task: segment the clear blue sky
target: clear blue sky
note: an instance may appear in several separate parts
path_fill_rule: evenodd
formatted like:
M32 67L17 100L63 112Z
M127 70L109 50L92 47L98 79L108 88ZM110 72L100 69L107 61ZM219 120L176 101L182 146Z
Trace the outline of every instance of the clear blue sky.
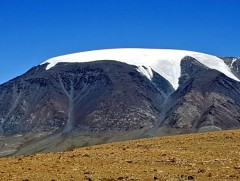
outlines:
M23 73L32 67L41 63L47 59L59 55L76 52L97 49L125 47L160 48L183 49L197 51L222 56L240 56L240 0L0 0L0 84L14 77Z

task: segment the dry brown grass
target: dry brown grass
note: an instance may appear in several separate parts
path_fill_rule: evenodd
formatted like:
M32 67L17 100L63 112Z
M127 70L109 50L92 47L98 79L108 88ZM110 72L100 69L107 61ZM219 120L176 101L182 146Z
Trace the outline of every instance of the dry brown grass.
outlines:
M193 180L240 180L240 130L229 131L215 132L203 134L194 134L137 140L125 142L108 144L89 147L77 149L72 151L56 153L39 154L32 156L24 156L12 158L0 158L0 180L34 180L39 181L44 180L48 181L59 180L98 180L102 181L121 180Z

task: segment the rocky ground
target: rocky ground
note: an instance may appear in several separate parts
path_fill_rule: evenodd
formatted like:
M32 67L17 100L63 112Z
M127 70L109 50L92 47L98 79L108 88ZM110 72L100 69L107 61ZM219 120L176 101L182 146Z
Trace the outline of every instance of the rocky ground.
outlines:
M170 180L174 181L191 180L240 180L240 130L234 130L232 131L223 131L200 134L193 134L146 139L123 142L87 147L65 152L39 154L35 155L5 158L0 158L0 180L39 181L44 180L48 181L69 180L107 181L122 180Z

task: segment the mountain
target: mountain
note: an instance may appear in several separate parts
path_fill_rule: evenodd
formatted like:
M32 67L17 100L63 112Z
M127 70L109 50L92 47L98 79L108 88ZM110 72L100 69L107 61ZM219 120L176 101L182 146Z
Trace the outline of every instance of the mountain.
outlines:
M216 130L240 128L240 74L238 70L240 66L240 59L232 57L221 58L214 56L196 52L177 50L149 49L108 49L77 53L53 58L46 61L40 65L34 67L24 74L0 86L0 156L5 156L54 151L61 151L82 146L154 136L193 132L200 132Z

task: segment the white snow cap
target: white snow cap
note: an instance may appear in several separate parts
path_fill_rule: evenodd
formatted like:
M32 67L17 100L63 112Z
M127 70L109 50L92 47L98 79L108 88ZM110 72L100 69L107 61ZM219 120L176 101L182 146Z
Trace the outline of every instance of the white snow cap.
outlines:
M233 75L230 69L223 61L223 60L215 56L210 55L197 52L182 50L160 49L154 49L132 48L121 48L119 49L114 49L96 50L77 53L70 54L56 57L49 59L41 64L49 63L46 68L47 70L53 67L60 62L70 63L83 62L88 62L102 60L113 60L137 66L137 70L151 80L153 75L152 70L153 70L170 82L174 89L178 89L178 80L181 75L181 71L180 62L185 56L189 56L194 58L203 64L211 69L215 69L223 73L227 76L235 80L240 81L235 75Z

